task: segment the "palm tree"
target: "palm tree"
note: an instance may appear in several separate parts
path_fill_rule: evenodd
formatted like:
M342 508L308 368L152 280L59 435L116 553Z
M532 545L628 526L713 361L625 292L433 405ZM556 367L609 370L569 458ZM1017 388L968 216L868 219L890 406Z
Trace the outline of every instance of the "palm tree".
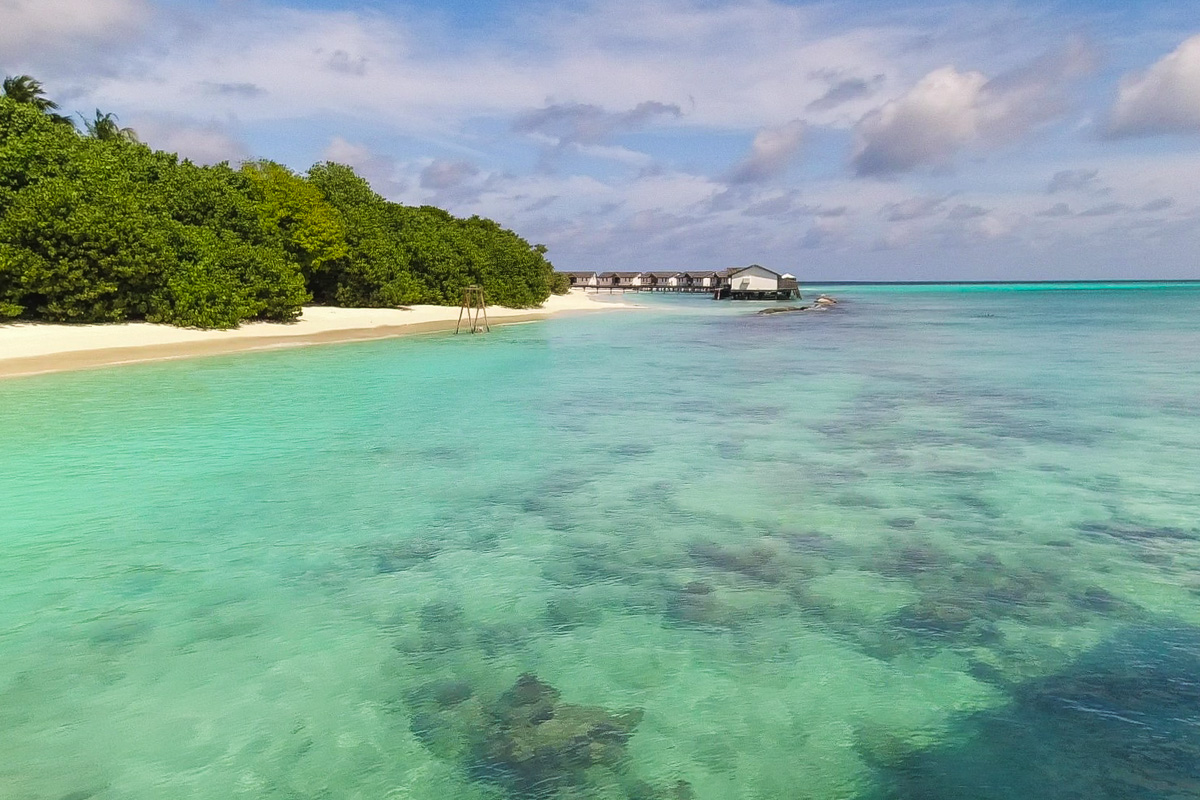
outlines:
M57 122L74 125L70 117L55 113L59 107L57 103L47 98L41 82L28 75L8 76L4 79L2 86L3 95L19 103L31 105Z
M112 113L103 113L97 108L94 120L84 119L84 124L87 134L92 138L103 141L120 140L136 143L139 141L136 131L127 127L123 128L119 126L117 116Z
M39 111L48 112L58 109L58 105L46 97L41 82L28 75L7 76L3 82L3 95L19 103L23 103L35 106Z

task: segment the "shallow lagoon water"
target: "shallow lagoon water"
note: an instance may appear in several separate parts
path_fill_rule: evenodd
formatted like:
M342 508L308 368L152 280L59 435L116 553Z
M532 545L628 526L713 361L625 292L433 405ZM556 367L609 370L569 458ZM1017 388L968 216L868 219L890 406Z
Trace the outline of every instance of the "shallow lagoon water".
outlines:
M434 336L129 367L0 383L0 740L0 798L679 798L1168 798L1200 794L1200 470L1200 286L1080 288L838 287L835 312L753 317L753 307L691 298L641 297L651 308L502 328L485 337ZM545 757L531 774L493 752L517 736L496 723L523 673L557 690L558 703L637 723L605 739L613 757Z

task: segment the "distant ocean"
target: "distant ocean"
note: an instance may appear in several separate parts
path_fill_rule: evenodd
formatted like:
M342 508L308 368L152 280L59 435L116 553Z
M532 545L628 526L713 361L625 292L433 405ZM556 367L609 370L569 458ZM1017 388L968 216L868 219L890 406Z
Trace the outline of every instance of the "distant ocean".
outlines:
M1141 800L1200 796L1200 284L821 286L842 301L834 311L754 316L755 304L716 303L704 297L632 296L650 308L558 319L471 336L439 335L155 364L0 382L0 800L212 798L538 798L904 800Z

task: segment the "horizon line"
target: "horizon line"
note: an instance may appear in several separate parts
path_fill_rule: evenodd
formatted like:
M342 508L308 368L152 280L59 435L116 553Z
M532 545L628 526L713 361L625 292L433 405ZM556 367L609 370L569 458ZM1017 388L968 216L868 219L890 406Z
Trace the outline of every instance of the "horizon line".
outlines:
M1176 279L1163 279L1147 278L1145 279L1084 279L1080 280L1066 279L1016 280L971 281L953 280L917 281L893 281L871 280L852 281L840 280L807 280L803 282L812 285L886 285L911 286L952 285L1041 285L1064 284L1134 284L1155 283L1178 284L1200 283L1200 278Z

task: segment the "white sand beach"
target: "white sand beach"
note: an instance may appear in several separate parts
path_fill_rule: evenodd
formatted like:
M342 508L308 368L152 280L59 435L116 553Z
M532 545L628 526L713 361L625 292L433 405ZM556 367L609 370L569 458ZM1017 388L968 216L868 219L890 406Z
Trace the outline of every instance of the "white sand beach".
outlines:
M233 330L201 330L138 322L78 325L26 322L0 325L0 378L15 377L151 361L224 354L243 351L371 339L454 330L460 316L460 307L438 306L414 306L403 309L365 309L307 306L298 320L288 323L251 322ZM565 296L552 295L540 308L518 309L489 306L486 314L492 326L538 320L562 314L636 308L634 304L606 299L574 290Z

